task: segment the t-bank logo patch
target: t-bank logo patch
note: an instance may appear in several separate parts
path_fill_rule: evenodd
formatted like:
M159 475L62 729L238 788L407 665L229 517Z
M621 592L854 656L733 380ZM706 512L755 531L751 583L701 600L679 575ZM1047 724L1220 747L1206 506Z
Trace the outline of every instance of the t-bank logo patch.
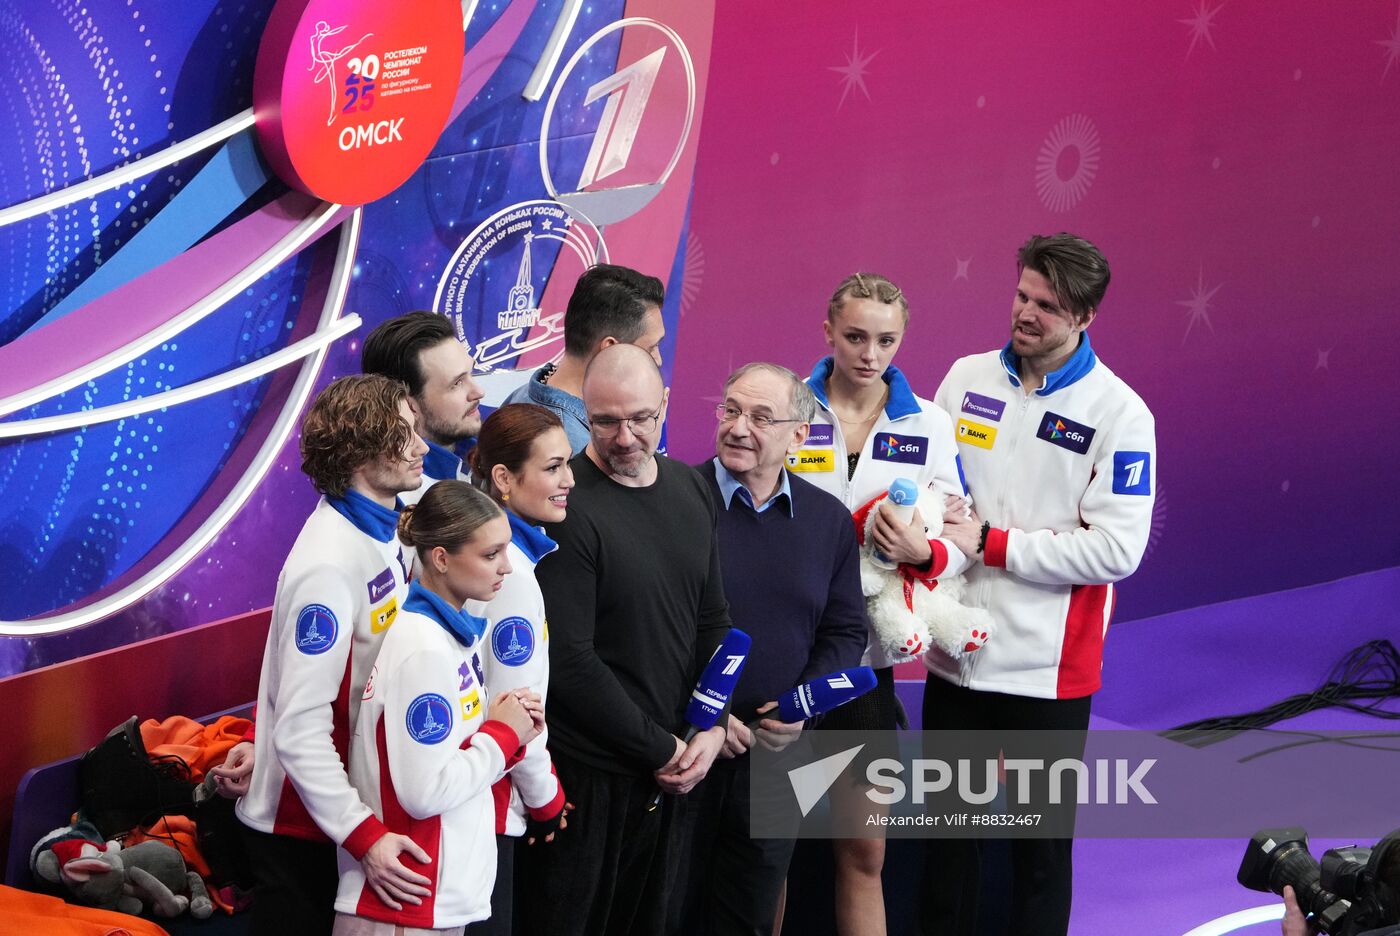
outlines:
M957 441L989 450L993 448L998 430L994 427L964 419L959 419L956 427Z
M927 458L928 437L903 436L892 434L885 434L877 438L873 447L873 457L878 460L915 464L923 464Z
M461 716L464 721L468 721L475 717L479 712L480 708L480 696L479 692L476 688L472 688L467 692L459 697L459 701Z
M829 424L820 424L814 423L810 425L808 437L804 443L805 447L822 447L829 448L833 446L834 442L833 426Z
M1086 454L1096 430L1053 413L1046 413L1036 437L1078 454Z
M396 597L392 597L383 605L371 609L371 631L375 634L381 633L389 628L395 620L398 609Z
M969 391L965 393L961 407L962 412L999 422L1003 414L1006 405L1004 401L974 393Z
M830 472L834 470L835 462L834 450L829 448L823 449L809 449L803 448L795 455L788 456L788 466L790 470L801 473L814 472Z

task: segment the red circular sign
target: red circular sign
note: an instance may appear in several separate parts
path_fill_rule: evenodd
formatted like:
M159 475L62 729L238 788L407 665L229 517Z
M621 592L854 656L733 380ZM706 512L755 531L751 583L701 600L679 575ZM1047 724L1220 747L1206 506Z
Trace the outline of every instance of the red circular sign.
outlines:
M455 100L464 53L460 0L416 0L408 4L373 0L279 0L261 39L255 70L254 101L257 134L272 169L289 185L329 202L358 206L382 197L408 179L436 144Z

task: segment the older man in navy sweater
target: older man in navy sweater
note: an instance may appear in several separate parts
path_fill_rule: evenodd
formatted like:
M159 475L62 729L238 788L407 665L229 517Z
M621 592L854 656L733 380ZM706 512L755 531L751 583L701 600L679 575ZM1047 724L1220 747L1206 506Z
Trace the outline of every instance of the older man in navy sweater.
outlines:
M774 364L754 363L737 369L726 382L723 402L717 406L716 458L697 467L716 497L722 577L733 623L752 637L752 649L734 697L725 748L706 779L690 795L686 806L695 831L690 863L683 876L683 900L672 912L687 933L770 934L794 841L749 838L749 748L757 742L776 749L791 743L804 727L764 717L754 733L744 723L773 709L779 696L804 680L859 663L868 636L854 528L848 512L838 499L785 470L787 457L802 447L817 405L810 389L793 372Z

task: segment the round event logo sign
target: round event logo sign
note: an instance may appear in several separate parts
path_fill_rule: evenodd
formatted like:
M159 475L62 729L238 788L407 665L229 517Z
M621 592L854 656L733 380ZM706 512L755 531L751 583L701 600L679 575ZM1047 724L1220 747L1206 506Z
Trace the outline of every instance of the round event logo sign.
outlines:
M467 343L482 374L513 367L520 354L562 343L564 307L543 308L549 282L556 278L570 285L563 295L565 301L577 277L597 263L610 261L601 231L585 216L552 199L534 199L508 205L481 222L459 245L440 278L432 308L454 320L459 339Z
M259 47L254 79L255 125L264 154L279 177L292 186L325 201L358 206L382 197L406 181L429 154L446 124L459 84L464 42L460 3L455 0L418 0L406 4L348 0L279 0L270 17Z
M552 89L542 117L539 156L542 178L549 196L604 226L625 220L638 212L660 193L681 159L695 118L697 81L691 55L680 35L669 26L646 17L630 17L611 22L586 40L566 63ZM595 120L592 142L579 178L556 178L550 163L551 152L558 156L559 146L550 147L551 138L569 137L590 120ZM575 66L599 53L595 47L604 42L619 42L618 61L612 74L584 87ZM620 42L612 35L621 32Z

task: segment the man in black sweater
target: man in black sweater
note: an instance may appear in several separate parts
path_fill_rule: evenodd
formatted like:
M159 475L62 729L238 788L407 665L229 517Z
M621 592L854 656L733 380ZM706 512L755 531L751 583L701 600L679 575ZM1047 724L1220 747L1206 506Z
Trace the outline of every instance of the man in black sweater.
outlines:
M856 536L849 512L837 498L785 470L787 457L801 449L817 404L810 388L791 371L773 364L757 363L738 368L729 378L717 411L716 459L699 466L718 507L721 567L732 620L753 639L750 655L734 695L725 747L715 768L683 806L694 836L682 870L685 897L672 912L672 931L714 934L771 934L779 897L793 849L793 840L752 840L748 834L751 808L748 749L757 742L778 750L793 741L804 727L764 717L752 733L743 723L776 707L776 699L803 681L859 664L867 639L865 605L860 585Z
M701 477L690 467L654 454L665 409L665 391L659 371L646 350L620 343L602 351L591 362L582 388L590 425L590 444L570 463L576 480L564 522L547 527L560 548L536 567L550 627L550 746L556 770L574 808L566 830L553 842L529 848L524 867L523 932L546 934L657 934L663 932L676 861L687 846L682 830L674 828L675 797L689 792L705 775L726 741L723 723L684 743L684 712L698 674L731 628L719 567L715 507ZM649 808L658 787L667 794L660 809Z

